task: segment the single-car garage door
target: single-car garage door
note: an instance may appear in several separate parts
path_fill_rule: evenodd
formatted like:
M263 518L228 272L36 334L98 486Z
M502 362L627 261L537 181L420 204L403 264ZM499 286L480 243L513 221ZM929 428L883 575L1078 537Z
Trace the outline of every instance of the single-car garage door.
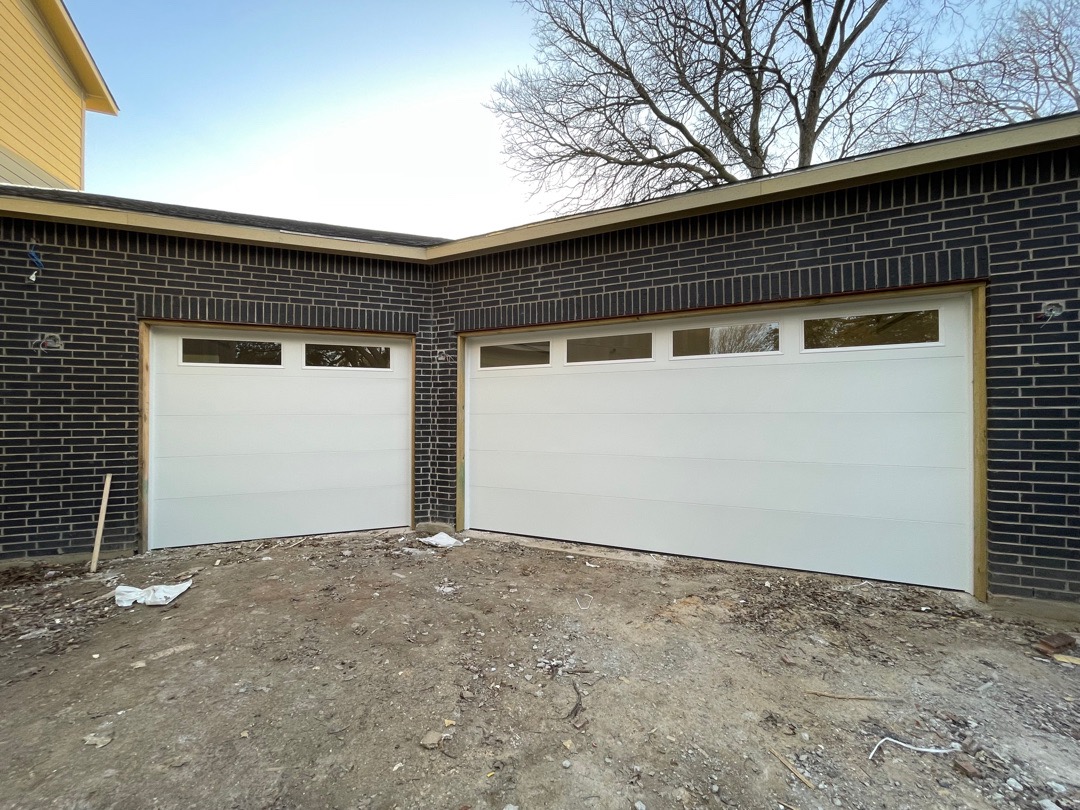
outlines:
M473 528L968 590L973 589L973 401L970 296L899 299L474 337L467 339L465 523Z
M148 547L153 548L406 525L411 523L412 349L410 340L350 335L161 326L150 329Z

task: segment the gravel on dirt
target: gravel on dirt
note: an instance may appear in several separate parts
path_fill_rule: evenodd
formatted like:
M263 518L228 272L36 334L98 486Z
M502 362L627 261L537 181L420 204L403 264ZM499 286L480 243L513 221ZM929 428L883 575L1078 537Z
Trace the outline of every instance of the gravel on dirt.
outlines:
M453 810L571 808L1053 808L1080 810L1080 668L1037 652L1032 646L1054 632L1078 636L1080 617L1041 618L989 607L965 595L887 583L482 534L454 549L431 549L412 532L398 530L175 549L106 562L97 574L61 561L0 569L0 808L449 808ZM117 584L144 587L193 578L193 586L168 606L118 608L111 597Z

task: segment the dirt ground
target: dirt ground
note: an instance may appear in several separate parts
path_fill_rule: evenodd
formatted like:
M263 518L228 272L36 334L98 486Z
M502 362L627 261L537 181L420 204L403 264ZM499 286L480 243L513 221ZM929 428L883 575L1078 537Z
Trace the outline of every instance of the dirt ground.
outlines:
M1080 810L1080 669L1034 653L1031 644L1048 633L1080 631L1080 619L1038 619L992 610L963 595L820 575L559 544L529 544L484 534L460 547L436 552L397 531L171 550L108 562L93 576L82 563L0 569L0 807L11 808L538 808L1006 808ZM190 577L194 585L169 606L117 608L109 594L118 583L142 587ZM885 738L947 753L911 751Z

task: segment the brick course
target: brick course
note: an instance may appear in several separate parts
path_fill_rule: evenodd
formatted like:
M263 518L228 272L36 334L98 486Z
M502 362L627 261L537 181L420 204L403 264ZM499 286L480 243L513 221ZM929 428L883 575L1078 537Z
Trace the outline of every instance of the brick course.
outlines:
M129 548L135 541L137 509L138 320L145 318L395 332L417 337L416 519L453 520L456 500L457 333L518 326L522 327L972 281L987 281L987 306L990 589L995 593L1080 601L1080 150L1072 149L946 171L466 259L432 267L11 219L0 220L3 409L0 558L89 549L103 473L116 472L107 528L108 548ZM39 355L27 348L31 338L48 331L61 334L65 348ZM47 267L37 284L29 284L26 244L37 242ZM1037 319L1043 302L1065 302L1065 314L1048 322Z
M3 513L0 517L0 559L91 550L104 473L114 472L103 547L107 550L130 549L138 540L138 495L139 321L143 318L221 323L424 334L430 330L431 303L426 269L406 264L47 223L0 219L0 282L2 421L0 436L4 465L0 485ZM60 334L64 348L37 354L28 344L42 333ZM32 269L25 252L29 243L37 244L45 266L36 283L26 281ZM430 464L426 456L432 440L418 429L417 481ZM418 367L418 380L428 372Z

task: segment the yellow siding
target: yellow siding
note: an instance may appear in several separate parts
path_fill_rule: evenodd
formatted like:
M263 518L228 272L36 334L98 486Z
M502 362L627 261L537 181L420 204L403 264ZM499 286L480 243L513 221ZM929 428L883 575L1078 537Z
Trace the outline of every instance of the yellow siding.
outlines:
M7 183L48 188L63 188L67 185L59 179L49 174L36 165L25 159L18 156L0 144L0 183Z
M0 0L0 143L14 154L73 188L82 188L84 101L79 84L31 0Z

